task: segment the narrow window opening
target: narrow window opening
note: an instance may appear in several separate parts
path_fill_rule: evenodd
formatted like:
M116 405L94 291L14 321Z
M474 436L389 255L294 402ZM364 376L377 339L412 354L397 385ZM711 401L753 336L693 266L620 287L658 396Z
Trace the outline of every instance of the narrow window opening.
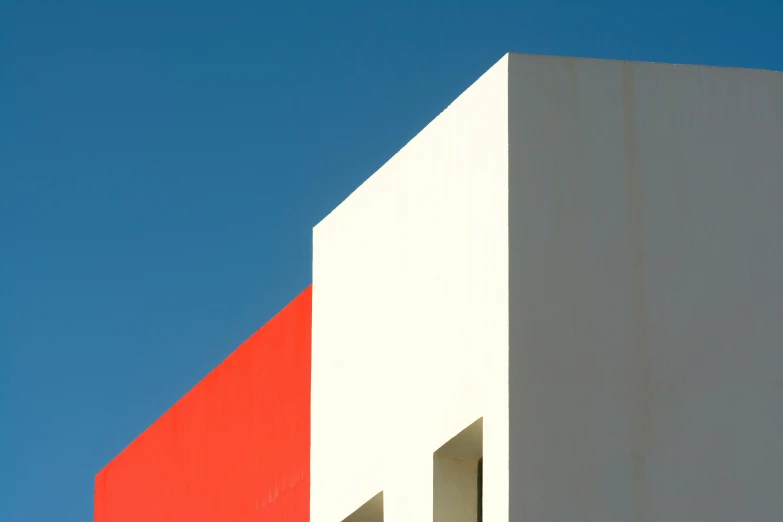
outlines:
M461 431L440 447L433 455L433 522L475 522L482 519L483 464L480 464L483 454L483 419L480 418Z

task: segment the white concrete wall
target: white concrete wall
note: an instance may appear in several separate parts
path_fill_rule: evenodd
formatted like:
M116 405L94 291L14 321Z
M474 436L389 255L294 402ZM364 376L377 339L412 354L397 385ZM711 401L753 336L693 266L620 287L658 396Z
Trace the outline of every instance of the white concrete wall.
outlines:
M433 510L433 451L483 415L484 419L485 463L485 521L507 521L508 417L508 247L507 60L502 59L314 229L311 486L311 521L338 522L382 490L386 522L432 521Z
M783 520L783 73L511 55L509 64L510 202L510 520L522 522L595 521L673 522L678 521L769 522Z
M314 522L339 522L382 490L387 522L433 520L433 483L448 466L433 473L433 452L477 418L484 418L484 519L488 521L767 521L783 519L783 156L783 75L770 72L512 55L503 59L314 230L311 517ZM460 490L452 480L440 491Z

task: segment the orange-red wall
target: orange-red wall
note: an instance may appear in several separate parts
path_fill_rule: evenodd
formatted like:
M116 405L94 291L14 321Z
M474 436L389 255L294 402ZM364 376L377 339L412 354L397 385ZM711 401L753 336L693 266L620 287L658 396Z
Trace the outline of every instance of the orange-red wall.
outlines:
M97 475L95 487L95 522L306 522L309 518L310 373L311 353L311 288L308 288L274 318L253 335L112 461Z

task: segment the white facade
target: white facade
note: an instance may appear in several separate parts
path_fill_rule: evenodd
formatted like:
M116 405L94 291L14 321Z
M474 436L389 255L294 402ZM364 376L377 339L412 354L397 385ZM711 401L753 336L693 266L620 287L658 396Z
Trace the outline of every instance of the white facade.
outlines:
M508 402L508 212L507 61L505 57L314 229L311 445L311 522L339 522L382 490L386 521L432 520L433 509L433 451L478 419L484 417L485 483L498 499L485 499L485 521L507 520Z
M382 510L386 522L475 520L475 465L483 453L483 521L652 520L769 521L783 519L783 106L783 74L760 71L507 55L314 229L311 424L311 521L341 522L373 498L351 521L375 521Z
M759 522L783 520L783 74L739 69L512 56L510 71L510 362L511 520L552 522L573 520Z

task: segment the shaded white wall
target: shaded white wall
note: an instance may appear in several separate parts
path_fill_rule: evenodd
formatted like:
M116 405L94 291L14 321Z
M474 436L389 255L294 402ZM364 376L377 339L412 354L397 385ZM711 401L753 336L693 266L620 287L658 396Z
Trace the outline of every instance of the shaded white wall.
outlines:
M507 520L508 383L507 98L507 59L502 59L314 229L312 367L311 516L312 522L338 522L382 490L386 522L432 521L433 510L433 451L479 418L484 416L485 468L485 516L487 522Z
M477 481L477 460L472 459L441 457L436 454L433 464L434 481L433 496L434 510L430 519L434 522L477 522L477 498L478 494Z
M509 69L510 208L510 520L523 522L594 521L783 521L783 73L511 55Z
M479 461L483 453L483 418L468 427L437 450L433 457L433 503L432 522L474 522L478 521Z

